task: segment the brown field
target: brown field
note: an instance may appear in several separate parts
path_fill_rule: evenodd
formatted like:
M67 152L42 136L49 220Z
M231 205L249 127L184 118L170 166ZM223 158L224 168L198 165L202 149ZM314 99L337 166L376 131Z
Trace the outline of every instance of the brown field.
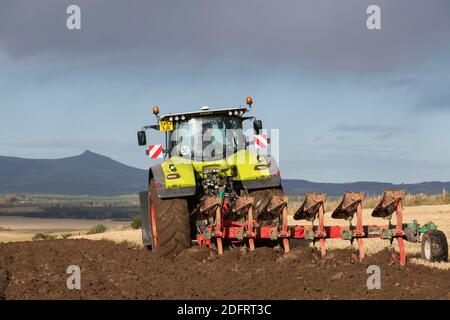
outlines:
M211 249L196 247L190 248L173 260L163 258L145 249L131 246L120 242L66 239L0 244L0 299L184 299L286 300L297 299L383 299L392 300L415 299L450 299L450 272L415 264L409 264L404 267L392 262L390 251L384 250L365 258L363 262L358 261L353 251L341 249L330 251L323 259L316 250L302 246L296 247L286 254L267 247L261 247L250 253L243 253L238 248L227 250L219 257ZM69 290L65 284L69 276L66 272L67 266L78 265L81 271L81 290ZM380 288L372 290L367 289L367 268L373 264L380 268Z
M420 248L419 244L407 244L409 262L403 267L392 261L389 250L382 250L389 243L372 239L365 242L367 257L359 263L355 250L348 248L349 243L341 240L328 240L328 253L323 259L316 249L301 245L293 248L287 255L270 248L258 248L253 253L242 253L238 248L226 250L222 256L218 256L210 249L194 247L184 252L174 260L162 258L141 246L141 230L129 230L129 222L56 219L3 219L1 226L5 229L0 235L41 232L50 231L56 233L71 230L85 230L100 222L111 228L105 233L86 235L82 232L66 240L22 241L0 243L0 299L317 299L450 299L450 263L429 263L413 258L418 255ZM405 222L416 218L421 225L431 220L449 236L450 232L450 205L405 207ZM81 266L82 290L68 290L66 286L66 267L73 264ZM367 274L366 270L369 265L378 265L381 269L381 290L368 290L366 286ZM364 211L365 224L384 224L383 220L370 218L370 209ZM328 212L326 224L345 224L345 221L330 220ZM210 290L210 283L218 283L214 290ZM278 281L266 281L274 278Z

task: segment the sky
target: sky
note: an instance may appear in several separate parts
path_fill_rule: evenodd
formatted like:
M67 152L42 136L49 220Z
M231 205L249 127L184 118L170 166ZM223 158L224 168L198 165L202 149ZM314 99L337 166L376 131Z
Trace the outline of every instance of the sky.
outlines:
M286 0L275 1L261 0L81 0L0 0L0 155L34 158L62 158L91 150L132 166L145 168L158 163L145 157L145 149L137 146L136 133L143 125L156 123L150 109L157 103L163 113L198 110L201 106L222 107L239 107L249 94L254 100L253 115L263 120L264 128L280 130L280 169L283 177L325 182L373 181L391 182L450 181L450 2L446 0L318 0L314 1ZM66 8L73 3L81 8L81 30L68 30ZM377 4L381 10L381 30L369 30L366 25L368 5ZM148 137L151 143L160 143L163 135L151 130Z

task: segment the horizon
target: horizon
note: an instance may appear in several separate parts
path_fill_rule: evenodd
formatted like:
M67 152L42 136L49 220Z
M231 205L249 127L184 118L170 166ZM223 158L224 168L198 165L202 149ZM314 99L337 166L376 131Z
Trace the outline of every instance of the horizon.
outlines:
M309 182L318 183L343 184L368 183L381 183L398 185L409 184L434 183L432 182L443 183L450 183L450 181L440 180L427 180L412 182L407 183L403 182L396 183L388 181L365 180L349 181L340 182L330 181L318 181L296 178L281 178L284 180L301 180ZM28 158L13 156L11 156L0 154L0 157L15 158L27 160L60 160L70 158L75 158L83 155L87 153L94 154L94 155L104 157L116 162L120 163L122 165L136 169L140 170L144 170L149 169L135 167L129 164L120 161L108 155L102 154L95 151L90 150L86 150L79 154L77 154L60 158Z

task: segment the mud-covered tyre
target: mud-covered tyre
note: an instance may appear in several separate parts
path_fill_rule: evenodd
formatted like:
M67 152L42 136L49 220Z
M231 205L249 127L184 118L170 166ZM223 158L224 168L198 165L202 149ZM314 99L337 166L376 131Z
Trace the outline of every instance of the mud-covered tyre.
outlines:
M188 204L187 199L182 198L164 199L160 199L156 193L154 180L151 178L149 185L149 211L152 239L151 243L152 251L163 256L172 258L179 254L184 250L190 247L191 243L191 230L190 226Z
M141 217L141 224L142 242L143 246L150 250L151 250L151 237L152 239L151 230L150 219L148 207L149 202L148 197L148 189L147 191L143 191L139 192L140 209Z
M422 237L421 250L421 255L422 259L433 262L439 262L448 260L448 246L447 239L445 235L442 231L436 230L431 230L424 233Z

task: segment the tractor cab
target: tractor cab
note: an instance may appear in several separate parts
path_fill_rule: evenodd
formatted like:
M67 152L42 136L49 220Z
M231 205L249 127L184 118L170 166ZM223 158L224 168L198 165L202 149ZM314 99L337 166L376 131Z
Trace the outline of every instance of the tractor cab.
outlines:
M239 151L245 150L248 145L244 132L243 122L247 120L253 120L253 126L255 134L259 134L262 129L262 122L246 115L249 111L253 102L250 97L247 99L248 107L231 108L223 109L211 109L205 105L201 110L192 112L172 113L159 116L159 107L155 106L153 112L157 118L159 124L144 127L142 131L138 132L138 139L139 145L144 145L148 142L144 131L149 128L165 132L166 136L165 153L173 157L181 157L198 162L203 161L212 161L224 159L234 154Z
M247 110L243 108L241 109L229 109L209 111L205 111L189 115L163 116L160 121L168 121L173 122L173 130L168 133L168 151L171 156L187 157L196 161L211 161L223 159L246 147L246 141L243 129L243 115Z

